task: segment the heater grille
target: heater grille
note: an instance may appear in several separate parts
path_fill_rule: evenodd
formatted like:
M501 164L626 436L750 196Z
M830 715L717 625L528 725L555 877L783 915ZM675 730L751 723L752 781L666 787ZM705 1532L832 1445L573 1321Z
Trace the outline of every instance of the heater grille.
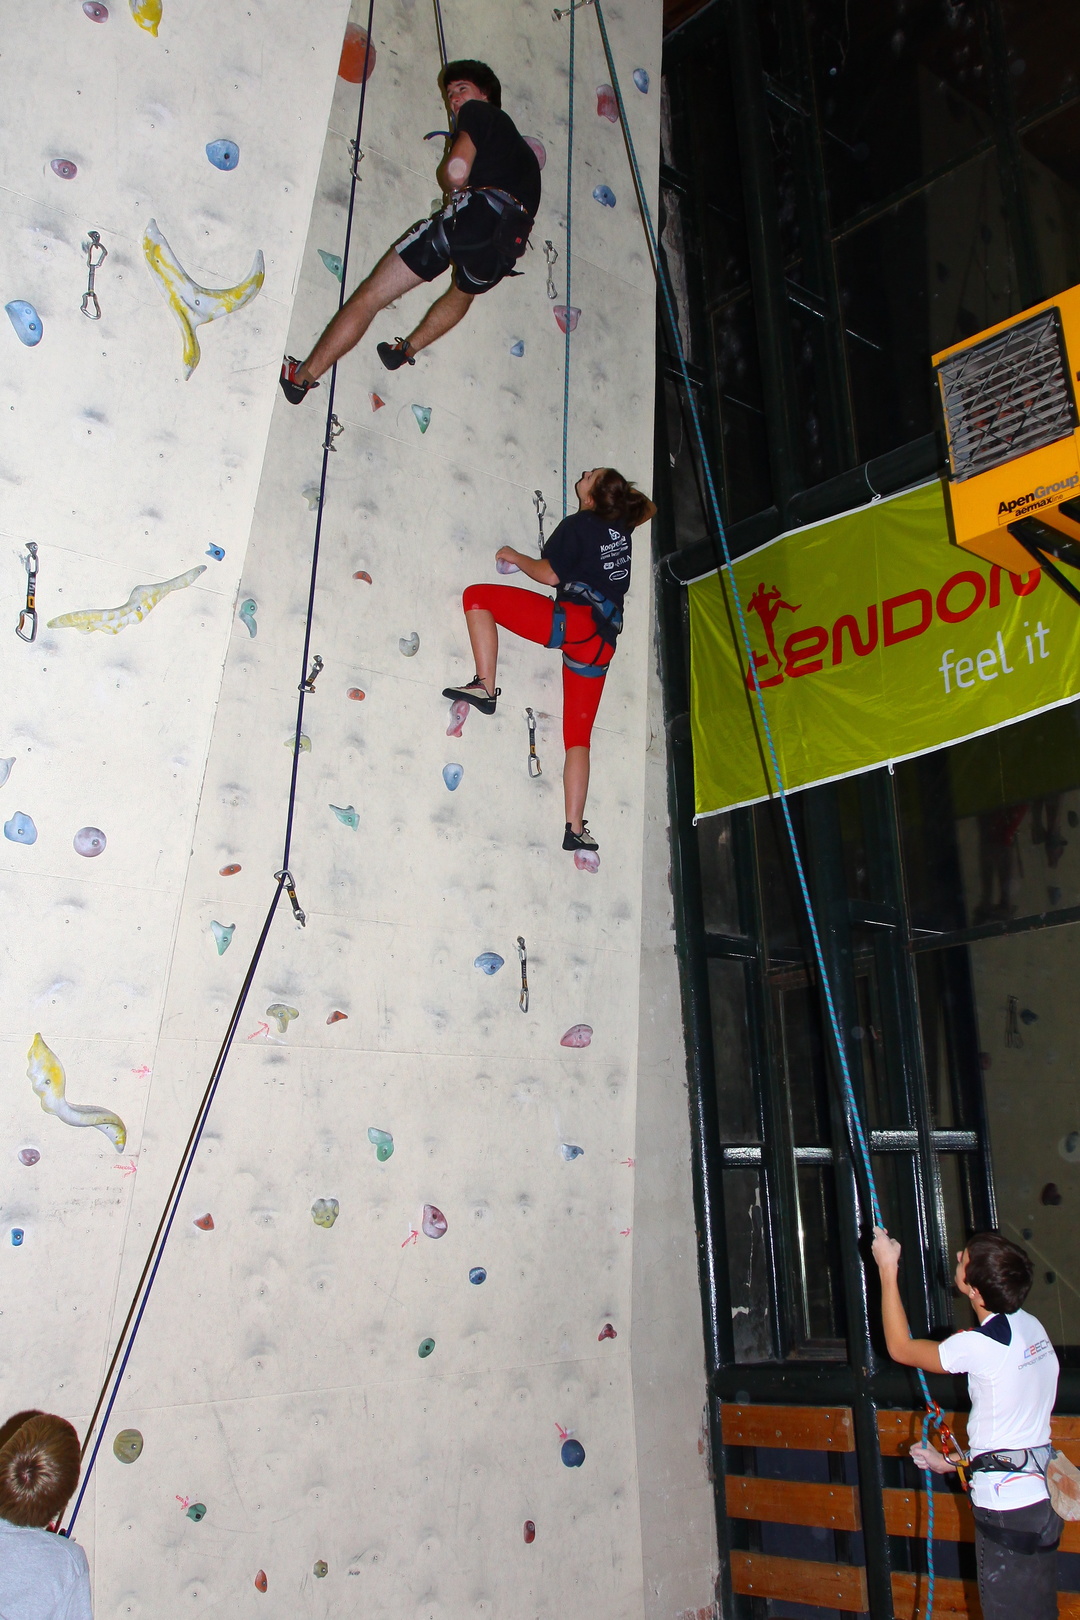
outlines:
M1068 436L1077 427L1077 416L1058 308L1054 307L947 358L936 368L948 435L951 478L960 482Z

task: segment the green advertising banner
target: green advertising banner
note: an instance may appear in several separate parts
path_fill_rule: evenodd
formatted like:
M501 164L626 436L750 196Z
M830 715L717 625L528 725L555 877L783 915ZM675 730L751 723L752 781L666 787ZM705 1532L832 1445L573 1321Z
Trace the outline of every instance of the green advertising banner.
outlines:
M1035 567L1019 577L956 548L949 541L942 485L938 481L788 534L733 564L785 788L801 788L908 758L1058 705L1080 693L1080 609ZM727 569L690 584L692 719L696 810L701 817L767 797L775 788Z

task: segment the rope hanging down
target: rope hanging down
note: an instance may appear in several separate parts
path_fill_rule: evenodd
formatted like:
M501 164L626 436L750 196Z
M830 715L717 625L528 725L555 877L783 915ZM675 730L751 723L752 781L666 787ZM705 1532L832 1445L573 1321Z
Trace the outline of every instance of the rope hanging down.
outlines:
M565 305L563 418L562 425L562 517L566 519L568 508L568 434L570 399L571 355L571 320L573 165L575 72L575 40L576 16L573 7L569 12L568 113L566 203L566 282Z
M437 41L442 68L446 67L448 61L440 0L433 0L436 25Z
M198 1149L283 892L287 893L297 922L305 923L289 867L295 817L299 758L306 695L315 688L307 676L319 562L325 491L334 417L336 364L329 385L319 496L311 560L309 588L293 744L293 755L280 870L275 875L276 886L214 1063L100 1389L83 1442L82 1455L89 1454L72 1511L63 1532L69 1536L77 1521L179 1208ZM358 179L354 164L349 200L338 307L343 306ZM374 0L369 0L366 47L355 140L358 152L363 127Z
M838 1062L846 1124L865 1183L864 1193L875 1227L884 1225L871 1162L867 1136L857 1103L839 1019L802 857L798 845L774 738L761 685L719 503L712 468L678 326L673 293L660 251L629 124L600 1L593 1L639 207L662 300L665 321L679 367L723 565L726 569L768 754L812 940L813 953L826 1004L828 1019ZM933 1545L933 1492L931 1472L926 1469L928 1493L928 1586L927 1617L932 1613L934 1582ZM916 1369L927 1408L923 1429L925 1437L931 1420L941 1429L942 1413L932 1398L922 1369Z

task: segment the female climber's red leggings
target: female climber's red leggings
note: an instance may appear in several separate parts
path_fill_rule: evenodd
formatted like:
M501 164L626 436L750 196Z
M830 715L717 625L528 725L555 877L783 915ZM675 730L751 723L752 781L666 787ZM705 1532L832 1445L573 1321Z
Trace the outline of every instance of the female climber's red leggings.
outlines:
M492 613L497 624L530 641L547 646L552 636L555 602L550 598L521 588L495 585L471 585L463 594L464 610L486 609ZM563 664L563 747L590 747L591 732L607 676L582 676ZM562 603L566 613L566 636L562 649L576 661L606 666L615 650L596 633L591 609L580 603Z

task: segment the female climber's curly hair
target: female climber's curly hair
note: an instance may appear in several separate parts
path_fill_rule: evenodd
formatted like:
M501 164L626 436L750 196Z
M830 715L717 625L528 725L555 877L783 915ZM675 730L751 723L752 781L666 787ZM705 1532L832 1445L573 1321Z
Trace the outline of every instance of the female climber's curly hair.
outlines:
M630 530L644 519L651 503L645 495L615 469L605 468L591 490L592 508L602 520L616 522Z
M501 83L493 71L484 63L469 59L462 59L447 63L439 75L439 84L444 91L448 84L461 80L468 82L480 90L490 104L497 108L501 108Z
M0 1427L0 1517L19 1526L43 1528L58 1518L76 1488L80 1470L80 1448L78 1436L73 1426L61 1417L34 1411L16 1414Z

